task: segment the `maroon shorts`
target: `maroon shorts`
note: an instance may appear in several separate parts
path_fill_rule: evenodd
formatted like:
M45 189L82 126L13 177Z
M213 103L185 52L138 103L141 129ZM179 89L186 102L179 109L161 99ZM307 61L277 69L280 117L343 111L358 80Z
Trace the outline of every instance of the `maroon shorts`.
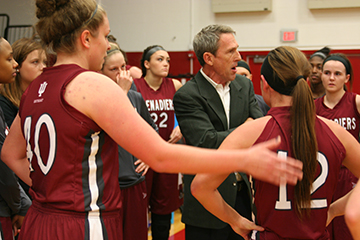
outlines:
M181 190L182 192L181 186L178 185L178 174L158 173L150 169L146 176L148 195L149 199L150 211L156 214L160 214L162 215L169 214L179 208L183 203L183 199L181 195Z
M148 207L146 186L145 181L143 181L138 184L128 188L121 189L122 208L123 218L123 236L125 240L148 240L148 226L147 219Z
M13 237L12 225L12 221L10 217L0 217L0 239L5 240L11 240L15 239Z
M351 190L354 188L356 183L357 183L357 179L346 167L342 166L339 173L339 176L335 192L332 200L334 201L340 198L345 195ZM333 219L333 221L328 225L327 229L330 235L330 239L334 240L338 239L345 240L351 240L353 239L351 234L347 226L345 221L344 216L340 216Z
M66 240L70 239L99 240L105 239L112 240L122 240L122 220L120 214L120 210L113 212L81 213L44 208L33 202L26 215L21 230L19 240L31 239L44 240Z

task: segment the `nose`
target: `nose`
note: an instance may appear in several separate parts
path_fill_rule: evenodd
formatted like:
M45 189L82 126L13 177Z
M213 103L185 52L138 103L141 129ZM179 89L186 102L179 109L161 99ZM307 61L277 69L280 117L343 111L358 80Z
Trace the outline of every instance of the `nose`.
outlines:
M111 47L109 42L107 38L106 37L107 47L107 51L110 50Z
M241 61L242 58L240 53L237 51L236 52L236 57L235 55L236 61L236 62Z
M43 62L39 65L40 67L41 72L43 69L44 68L46 67L46 64Z
M18 67L19 66L15 59L13 59L13 67L14 69Z
M312 72L315 73L317 72L317 67L315 66L312 67Z
M330 76L330 80L334 80L335 76L334 73L331 73Z
M170 63L165 61L164 61L162 66L164 66L162 67L167 69L167 71L169 71Z

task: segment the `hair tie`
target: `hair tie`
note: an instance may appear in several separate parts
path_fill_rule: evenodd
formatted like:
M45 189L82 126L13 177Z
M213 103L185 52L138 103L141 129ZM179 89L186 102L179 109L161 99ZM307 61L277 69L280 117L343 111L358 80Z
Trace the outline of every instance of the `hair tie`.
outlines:
M304 79L305 79L304 76L300 75L296 78L296 82L297 81L303 78Z
M167 51L162 47L160 46L156 46L152 48L145 54L144 60L150 61L150 57L157 51L162 50Z

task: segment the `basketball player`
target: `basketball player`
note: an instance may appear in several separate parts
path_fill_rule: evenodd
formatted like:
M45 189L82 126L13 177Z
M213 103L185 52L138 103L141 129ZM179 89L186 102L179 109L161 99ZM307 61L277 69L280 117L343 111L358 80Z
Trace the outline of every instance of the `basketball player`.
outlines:
M353 73L352 66L348 58L343 54L337 52L326 57L323 63L321 79L325 90L325 95L315 100L316 112L318 115L334 121L340 125L350 133L355 139L359 139L360 125L360 95L344 90L346 89L345 84L349 82L351 89ZM335 201L349 192L356 184L358 180L345 166L341 166L340 172L335 192L332 200ZM343 216L339 216L327 227L332 240L338 239L349 240L353 239L349 230L347 227Z
M327 47L325 47L317 51L310 56L309 61L311 65L311 73L309 77L310 88L311 88L313 95L314 99L321 97L325 94L325 89L322 83L321 77L322 75L322 68L324 60L329 54L331 50Z
M0 159L0 239L5 240L13 240L14 238L19 232L26 213L31 204L31 200L27 197L25 192L20 186L15 175L4 162ZM7 40L0 36L0 83L9 83L14 81L18 72L18 63L14 60L12 48ZM0 106L0 152L1 150L5 139L9 131L5 119L2 108Z
M123 225L123 238L129 240L147 240L148 236L148 206L147 193L145 179L145 175L149 167L120 146L118 146L119 152L119 183L121 190L122 211ZM135 109L144 120L156 130L159 130L150 115L141 94L135 91L131 90L133 80L130 71L125 70L126 64L123 54L117 44L113 43L110 43L111 48L107 51L107 55L101 72L106 75L119 85L127 94L130 101Z
M170 143L176 143L181 139L182 135L179 126L174 128L175 121L174 116L174 110L172 100L175 93L182 85L179 80L167 78L169 71L170 63L170 59L169 55L165 49L157 44L146 48L143 53L141 61L142 74L142 78L134 79L137 91L141 93L147 105L149 111L155 122L159 128L159 133L162 138ZM183 201L181 194L181 183L178 174L159 173L150 169L146 177L147 182L151 215L151 230L153 238L159 240L168 240L171 223L171 213L177 209L182 205Z

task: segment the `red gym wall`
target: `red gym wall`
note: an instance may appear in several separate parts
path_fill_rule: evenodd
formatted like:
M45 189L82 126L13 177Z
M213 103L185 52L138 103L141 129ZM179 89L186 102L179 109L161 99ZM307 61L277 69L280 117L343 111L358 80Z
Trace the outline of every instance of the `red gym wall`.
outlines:
M193 74L197 73L201 67L194 53L195 52L169 52L171 60L170 65L171 63L169 75L174 78L180 79L185 78L189 81L191 74L191 65L193 69ZM266 51L252 51L250 52L240 52L243 59L249 63L252 72L254 89L256 94L261 94L260 85L260 75L261 63L256 60L266 56L268 52ZM338 50L332 49L331 52L332 53L340 52L346 54L351 62L353 69L353 87L352 91L360 94L360 82L358 79L360 75L360 49L348 50ZM127 52L127 57L130 65L136 66L140 67L140 60L143 52ZM303 51L306 56L308 57L316 51Z

